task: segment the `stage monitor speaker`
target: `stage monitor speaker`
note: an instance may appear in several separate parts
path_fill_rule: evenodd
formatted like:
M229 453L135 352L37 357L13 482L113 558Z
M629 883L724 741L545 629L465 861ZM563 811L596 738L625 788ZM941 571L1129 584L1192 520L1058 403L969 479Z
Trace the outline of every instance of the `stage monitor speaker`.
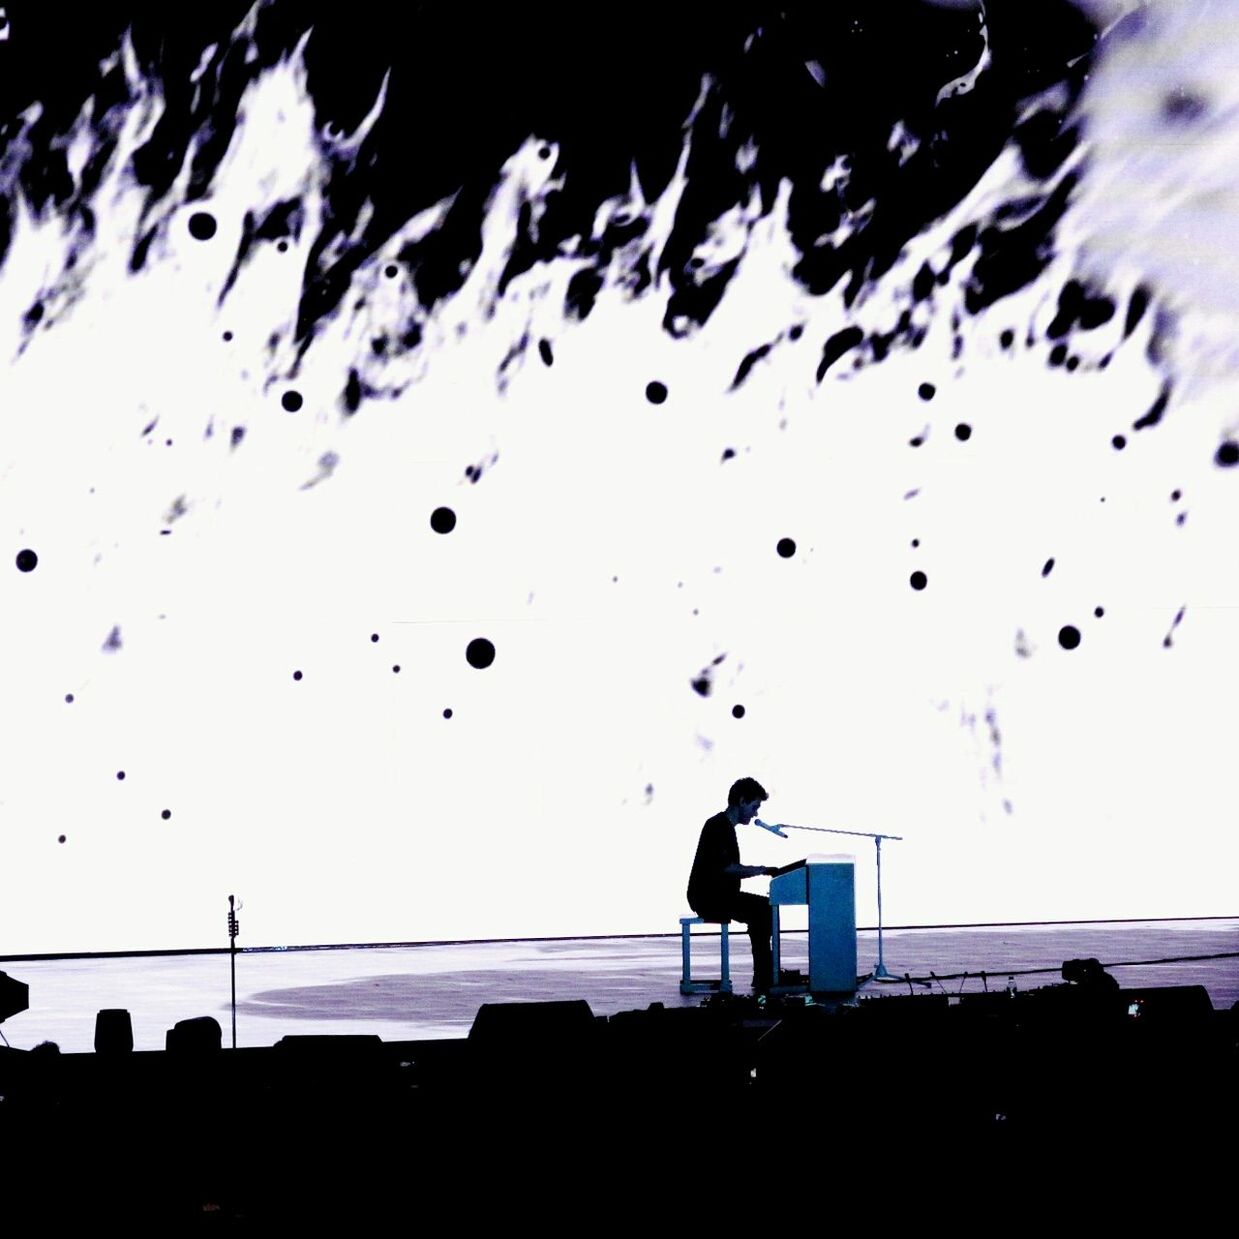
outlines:
M29 990L26 984L8 976L6 973L0 972L0 1024L9 1017L28 1009Z
M500 1049L509 1044L528 1046L548 1042L561 1044L565 1041L582 1041L594 1035L597 1022L587 1001L577 1000L512 1003L486 1003L481 1005L468 1034L468 1041L473 1045L487 1049Z
M222 1047L222 1031L219 1022L212 1016L203 1016L179 1021L166 1033L165 1048L167 1052L182 1055L200 1055L218 1052Z
M132 1024L130 1014L127 1009L102 1009L97 1013L94 1040L95 1053L108 1054L122 1054L132 1052L134 1046Z

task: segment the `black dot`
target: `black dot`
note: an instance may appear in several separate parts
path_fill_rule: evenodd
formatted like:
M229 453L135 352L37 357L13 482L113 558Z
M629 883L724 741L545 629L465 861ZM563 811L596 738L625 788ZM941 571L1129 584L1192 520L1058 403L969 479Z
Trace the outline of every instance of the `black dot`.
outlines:
M453 510L447 507L438 507L431 515L431 526L434 531L440 534L450 533L455 527L457 519Z
M1053 367L1061 366L1066 359L1067 351L1067 345L1060 343L1054 346L1051 351L1049 357L1049 364Z
M390 264L385 267L384 273L387 278L391 279L396 277L399 273L399 268L394 264Z
M487 638L476 638L468 644L466 651L466 659L471 666L478 669L483 669L490 666L494 662L495 656L495 647Z
M446 708L443 712L443 717L446 719L451 719L453 715L453 712L451 708Z
M233 338L233 334L231 330L227 330L223 332L223 337L222 337L225 342L230 342Z
M117 774L117 779L123 781L126 776L124 771L118 771Z
M245 434L245 428L241 426L234 426L231 432L231 446L234 447L241 442Z
M1188 122L1198 119L1206 110L1206 103L1198 96L1177 86L1163 98L1162 115L1167 120L1177 122Z
M910 440L910 446L917 447L921 446L923 444L924 440L922 436L917 436Z
M295 681L300 681L302 678L302 671L298 670L294 672L293 677Z
M62 834L58 838L58 842L63 845L66 841L66 836Z
M1079 367L1079 358L1075 356L1070 356L1066 362L1066 368L1069 372L1073 372Z
M288 241L281 239L277 244L277 248L279 252L286 252L288 248Z
M793 539L785 537L779 540L776 549L780 557L789 558L795 554L796 548L796 544Z
M1071 625L1066 625L1060 629L1058 636L1059 643L1062 648L1069 650L1077 648L1080 643L1081 637L1078 629Z
M1000 344L1003 349L1008 349L1012 346L1014 339L1014 332L1010 329L1004 329L1000 336Z
M795 341L801 338L803 332L803 328L799 323L791 327L789 331L789 336L791 340Z
M1221 467L1229 467L1239 464L1239 444L1232 440L1227 440L1220 445L1216 453L1215 462Z
M955 428L955 437L961 441L966 441L970 438L972 431L970 426L965 423L960 423Z
M66 695L65 699L66 703L72 704L74 701L74 695L70 693Z
M169 820L171 816L171 811L166 809L162 811L161 816L163 820Z
M925 589L927 585L927 577L925 573L919 570L911 574L909 579L912 589L919 591Z
M1187 516L1187 512L1180 512L1176 517L1176 525L1181 526L1184 524Z
M32 549L23 549L18 554L16 558L16 565L20 571L27 573L34 570L38 562L38 556Z
M722 460L725 461L733 458L736 454L733 448L727 447L722 454Z
M647 384L646 391L646 396L648 401L653 404L661 404L666 400L668 392L666 386L662 383L657 381L653 381Z
M1101 605L1094 608L1094 617L1100 618L1104 616L1104 609Z
M540 339L539 344L539 355L544 364L549 367L553 365L553 352L552 347L549 341L545 339Z
M920 544L919 538L913 538L911 544L912 548L918 548Z
M932 400L937 391L933 384L926 382L922 382L918 388L918 394L922 400L927 401Z
M1171 502L1177 502L1181 499L1182 495L1181 490L1177 489L1172 492L1171 497Z
M191 235L196 239L202 241L208 240L215 234L217 226L214 217L206 212L195 212L190 218L188 227Z
M1112 445L1115 450L1123 450L1126 445L1126 440L1124 436L1116 434L1112 439Z
M284 393L281 399L282 407L287 411L294 412L300 409L303 403L303 398L299 392L290 389Z
M398 674L400 671L400 665L393 665L392 669L394 673Z
M544 145L539 148L538 155L540 159L545 160L549 158L551 154L549 146Z
M735 704L732 709L732 716L737 719L743 718L746 712L744 706L740 704Z
M1043 578L1047 577L1052 570L1055 564L1055 559L1052 557L1045 562L1041 571L1041 574Z
M375 633L371 633L371 639L372 643L377 643L379 640L379 634Z

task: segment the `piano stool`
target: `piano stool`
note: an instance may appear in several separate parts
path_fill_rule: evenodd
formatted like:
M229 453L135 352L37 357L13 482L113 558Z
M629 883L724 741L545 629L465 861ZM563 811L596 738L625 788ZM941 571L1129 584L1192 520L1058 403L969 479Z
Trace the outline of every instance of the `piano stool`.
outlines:
M709 922L698 916L680 917L683 966L680 992L684 995L718 992L732 993L729 964L729 921ZM720 944L721 959L719 979L692 980L691 971L691 954L690 931L693 924L717 923L721 925Z

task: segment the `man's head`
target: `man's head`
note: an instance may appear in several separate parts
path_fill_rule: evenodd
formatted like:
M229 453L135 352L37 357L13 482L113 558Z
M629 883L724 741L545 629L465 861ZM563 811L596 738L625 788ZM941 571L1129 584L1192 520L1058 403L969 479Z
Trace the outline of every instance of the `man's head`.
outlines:
M734 823L748 824L758 812L760 802L768 798L768 792L754 779L746 777L734 782L729 791L727 817Z

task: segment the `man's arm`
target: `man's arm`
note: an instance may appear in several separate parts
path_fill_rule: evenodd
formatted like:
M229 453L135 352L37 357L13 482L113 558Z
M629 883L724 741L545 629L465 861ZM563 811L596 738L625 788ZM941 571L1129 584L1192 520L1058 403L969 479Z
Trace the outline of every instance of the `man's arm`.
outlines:
M775 871L772 867L760 866L750 866L737 863L732 863L722 871L726 874L743 878L772 875Z

